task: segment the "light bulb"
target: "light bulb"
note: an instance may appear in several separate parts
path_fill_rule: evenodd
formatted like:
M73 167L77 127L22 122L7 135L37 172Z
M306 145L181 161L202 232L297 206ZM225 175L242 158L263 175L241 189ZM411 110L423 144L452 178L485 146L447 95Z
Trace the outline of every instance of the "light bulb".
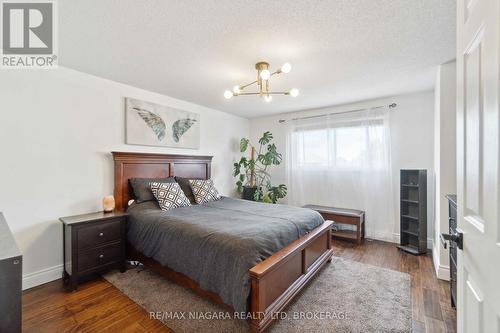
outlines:
M285 73L289 73L290 72L292 68L291 64L287 62L288 63L284 63L281 68L281 72Z
M239 94L241 91L240 87L237 85L236 84L233 88L233 93L235 94Z
M264 98L264 100L268 103L272 101L272 96L270 95L266 95Z
M299 94L299 90L296 88L294 88L290 90L289 94L293 97L297 97Z
M269 70L265 69L260 72L260 78L263 80L268 80L270 78L271 74Z
M224 92L224 97L227 99L229 99L233 97L233 93L231 91L227 90Z

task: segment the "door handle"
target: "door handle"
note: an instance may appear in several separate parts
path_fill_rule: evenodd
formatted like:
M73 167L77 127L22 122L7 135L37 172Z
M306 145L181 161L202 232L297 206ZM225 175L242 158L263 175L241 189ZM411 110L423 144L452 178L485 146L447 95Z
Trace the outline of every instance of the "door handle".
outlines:
M463 248L463 233L458 231L457 232L450 234L441 233L440 235L440 239L442 244L445 249L447 248L447 241L454 242L458 245L457 246L461 251Z

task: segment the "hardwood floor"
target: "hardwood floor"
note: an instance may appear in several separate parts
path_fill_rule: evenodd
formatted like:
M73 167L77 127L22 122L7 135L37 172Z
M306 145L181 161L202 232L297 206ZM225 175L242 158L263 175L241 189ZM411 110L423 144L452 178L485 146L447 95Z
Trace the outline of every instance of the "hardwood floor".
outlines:
M158 320L149 320L149 314L125 295L104 279L82 283L76 292L68 292L63 288L61 279L23 292L23 332L32 332L36 333L53 332L172 332Z
M149 319L149 314L105 280L101 279L81 284L77 292L67 293L59 280L23 292L23 332L172 332L159 321ZM333 243L335 255L344 258L411 274L413 332L456 332L456 311L450 307L449 283L437 279L433 267L431 256L415 256L398 251L395 244L366 240L364 244L360 245L335 240Z

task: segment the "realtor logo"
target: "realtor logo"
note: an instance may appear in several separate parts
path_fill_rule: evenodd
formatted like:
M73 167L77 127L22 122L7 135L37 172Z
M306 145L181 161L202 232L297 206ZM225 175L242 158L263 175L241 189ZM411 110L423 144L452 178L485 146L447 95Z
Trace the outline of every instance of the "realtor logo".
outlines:
M53 68L57 66L57 57L55 53L55 21L55 4L51 1L24 2L2 1L1 5L2 11L2 51L1 68Z

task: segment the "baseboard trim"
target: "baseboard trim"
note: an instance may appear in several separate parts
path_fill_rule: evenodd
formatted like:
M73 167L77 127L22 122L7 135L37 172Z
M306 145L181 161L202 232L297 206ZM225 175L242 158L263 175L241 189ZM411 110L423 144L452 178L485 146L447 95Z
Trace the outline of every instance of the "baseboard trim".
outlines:
M438 265L436 272L437 278L441 280L450 281L450 268L447 266Z
M439 253L437 249L433 248L433 264L437 278L441 280L450 281L450 268L449 266L445 266L440 264ZM439 242L438 244L433 244L439 246L440 246Z
M50 282L61 278L63 271L63 264L51 267L34 272L23 275L22 288L24 290L28 289Z
M374 234L366 235L366 238L388 242L398 244L400 243L400 234L398 233L387 234L385 233L380 233L378 234ZM433 250L433 239L428 237L427 242L427 249L429 250Z
M394 241L393 237L389 234L379 233L375 233L377 234L367 234L365 237L369 239L382 241L392 243L399 243L399 241L397 242Z

